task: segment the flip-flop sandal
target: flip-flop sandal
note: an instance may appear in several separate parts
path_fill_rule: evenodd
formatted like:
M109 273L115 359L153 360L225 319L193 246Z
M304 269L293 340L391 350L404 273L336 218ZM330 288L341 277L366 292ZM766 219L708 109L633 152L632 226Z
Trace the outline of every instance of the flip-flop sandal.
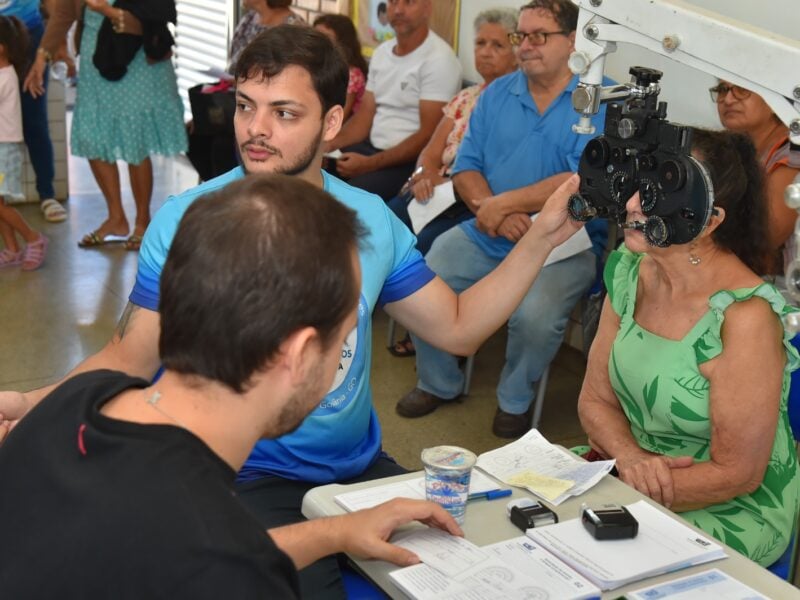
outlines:
M124 244L125 250L132 251L137 251L141 248L141 244L143 240L143 236L138 234L133 234L128 237Z
M416 351L414 347L413 342L408 334L404 338L395 343L394 345L387 348L388 350L393 356L402 358L407 357L412 357L416 355Z
M67 218L68 214L64 207L55 199L48 199L41 202L40 207L46 221L53 223L57 223L65 221Z
M104 237L100 237L98 229L87 234L78 242L78 246L82 248L89 248L98 247L111 244L122 243L126 241L124 237L112 235L108 235Z

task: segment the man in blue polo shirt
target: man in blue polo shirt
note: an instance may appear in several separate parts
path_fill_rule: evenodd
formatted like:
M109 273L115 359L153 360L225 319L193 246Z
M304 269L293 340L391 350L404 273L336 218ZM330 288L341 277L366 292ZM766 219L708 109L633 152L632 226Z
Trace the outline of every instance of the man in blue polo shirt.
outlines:
M552 248L579 230L581 226L567 217L566 198L577 189L577 176L562 185L529 232L494 272L458 296L428 268L415 246L415 238L378 197L346 184L321 171L323 143L333 138L341 127L348 79L348 65L326 36L310 28L276 26L259 35L241 54L236 67L237 82L234 127L244 166L169 199L155 216L144 237L135 287L110 343L76 367L68 376L95 369L114 369L151 381L159 369L159 286L164 260L183 214L196 198L252 173L283 173L298 177L326 190L356 213L369 232L358 253L363 277L356 324L342 348L338 374L329 393L296 431L275 439L259 441L240 472L237 494L267 528L300 521L303 494L316 485L380 477L404 471L382 453L380 427L371 402L369 375L371 359L371 314L377 303L384 303L387 312L408 329L425 333L427 341L452 353L471 353L506 320L533 282ZM302 597L341 598L344 594L335 559L326 559L300 571ZM0 442L9 421L22 416L57 384L24 394L0 392ZM198 238L196 252L210 252ZM333 276L320 270L319 278Z
M477 216L439 237L426 257L429 266L458 293L496 268L531 226L531 214L538 212L552 192L577 169L581 152L590 138L571 132L571 124L577 120L570 99L578 80L567 67L567 58L573 49L578 10L569 0L535 0L521 8L516 32L508 35L515 47L520 69L495 81L482 94L474 110L453 170L456 189ZM596 276L596 256L600 256L605 245L605 225L591 233L594 252L587 250L545 267L509 321L506 361L497 390L499 404L492 431L500 437L517 437L528 431L535 384L554 356L562 340L568 317L578 299L588 290ZM397 404L397 413L410 418L422 416L460 395L464 380L456 358L416 338L418 385ZM595 125L604 123L603 109L595 119Z

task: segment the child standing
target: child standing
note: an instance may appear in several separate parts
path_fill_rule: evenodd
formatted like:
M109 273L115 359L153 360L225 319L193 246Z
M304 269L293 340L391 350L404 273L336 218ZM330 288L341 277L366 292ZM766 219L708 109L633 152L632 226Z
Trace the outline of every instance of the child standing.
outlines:
M0 252L0 268L21 264L22 270L34 270L43 263L48 241L46 237L30 228L18 211L5 203L9 197L21 196L22 145L23 139L19 83L26 64L27 34L23 25L16 17L0 16L0 234L6 247ZM25 242L24 250L20 250L16 236L17 232Z

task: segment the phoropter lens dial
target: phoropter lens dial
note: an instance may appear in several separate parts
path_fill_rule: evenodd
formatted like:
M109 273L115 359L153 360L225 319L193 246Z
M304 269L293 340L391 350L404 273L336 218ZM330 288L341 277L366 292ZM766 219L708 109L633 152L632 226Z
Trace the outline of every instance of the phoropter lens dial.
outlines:
M670 245L672 236L671 229L667 223L661 217L655 216L650 216L646 221L644 227L644 235L646 240L650 245L658 247L666 247Z
M632 184L632 179L628 173L624 171L617 170L610 175L609 182L610 197L619 205L624 205L633 193Z
M574 194L569 197L567 208L570 215L574 220L583 222L591 220L598 213L581 194Z
M656 183L649 179L642 178L639 185L640 200L642 211L647 214L654 210L661 195L660 191Z

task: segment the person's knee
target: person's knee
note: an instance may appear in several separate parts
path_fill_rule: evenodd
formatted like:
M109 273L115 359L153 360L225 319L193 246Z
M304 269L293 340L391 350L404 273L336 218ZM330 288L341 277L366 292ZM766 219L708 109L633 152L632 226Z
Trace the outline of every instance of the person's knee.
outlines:
M426 255L426 262L431 269L440 277L449 284L449 279L460 275L463 269L463 256L459 249L463 243L463 234L458 228L454 228L438 236L433 242L428 253Z

